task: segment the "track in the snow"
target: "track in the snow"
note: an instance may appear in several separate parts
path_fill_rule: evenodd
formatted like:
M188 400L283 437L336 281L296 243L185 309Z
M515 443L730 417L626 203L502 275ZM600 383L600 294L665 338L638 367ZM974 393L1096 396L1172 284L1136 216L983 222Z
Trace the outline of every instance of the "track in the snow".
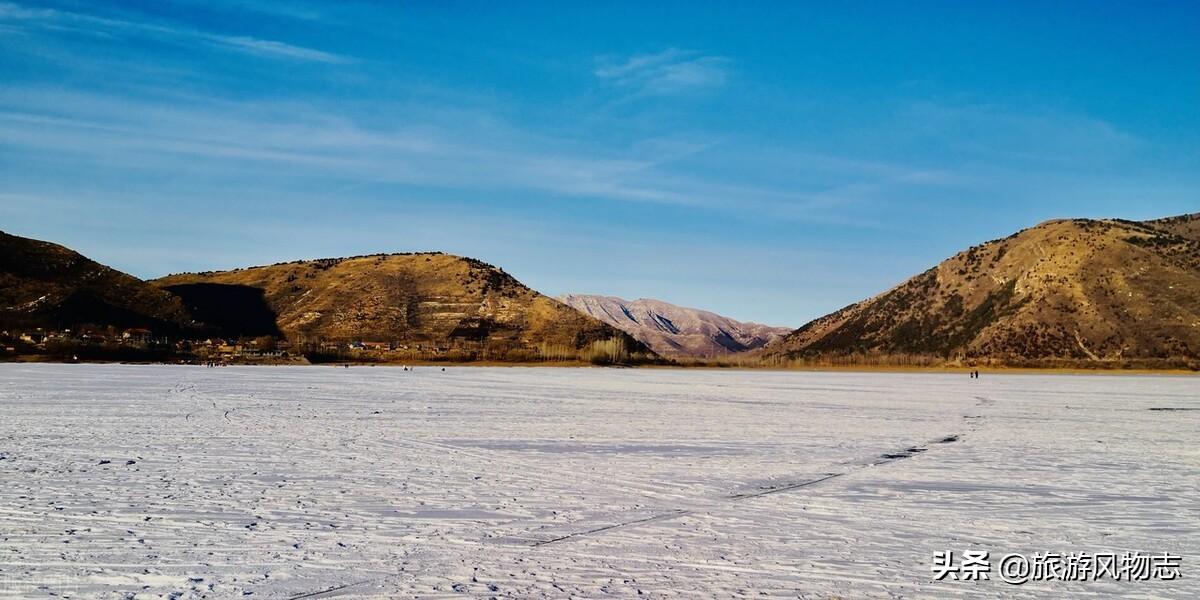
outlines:
M784 484L754 491L734 494L718 500L728 502L738 502L815 486L825 482L852 474L863 469L887 464L906 459L928 451L931 446L956 442L963 438L961 434L953 434L940 437L920 446L910 446L861 461L855 461L856 467L839 472L828 473L819 477ZM659 522L683 517L696 513L696 510L673 509L649 516L590 528L560 535L550 539L527 542L530 547L538 547L604 533L654 522Z

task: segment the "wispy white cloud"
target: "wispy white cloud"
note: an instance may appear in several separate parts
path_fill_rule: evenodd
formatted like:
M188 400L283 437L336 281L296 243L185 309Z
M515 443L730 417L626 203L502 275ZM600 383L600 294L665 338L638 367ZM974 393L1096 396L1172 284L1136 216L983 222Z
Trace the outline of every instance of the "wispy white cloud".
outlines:
M567 139L542 136L506 124L487 115L399 106L388 112L406 116L385 122L358 122L310 105L275 102L232 102L178 95L133 98L35 88L0 90L0 140L30 157L91 167L216 174L226 179L276 177L356 184L410 185L484 193L501 191L530 192L570 198L692 207L715 211L754 211L787 219L826 220L832 216L820 212L847 199L837 188L790 187L778 182L760 184L685 166L700 153L720 150L719 142L654 137L619 148L601 148ZM851 175L879 180L870 167Z
M134 21L45 8L31 8L17 4L0 2L0 21L22 24L24 27L92 36L108 37L121 36L143 36L163 41L197 44L264 57L326 63L341 63L350 62L349 58L341 55L279 41L245 36L224 35L181 26L145 21Z
M226 36L203 34L203 38L222 46L258 55L328 63L340 63L349 62L346 57L322 51L275 41L242 36Z
M0 19L26 19L49 18L54 16L59 12L54 10L41 8L31 8L11 3L4 2L0 2Z
M603 83L641 95L676 95L700 90L720 88L727 81L730 62L728 58L671 48L658 53L637 55L620 60L604 58L598 60L599 65L594 71L594 75Z
M78 156L86 160L118 161L128 166L167 163L173 168L200 169L212 167L277 175L318 176L379 182L475 188L531 189L570 195L604 196L624 200L671 202L679 200L666 190L633 183L630 177L651 165L651 161L581 156L569 153L553 140L532 140L529 134L495 125L481 126L482 119L472 119L469 130L454 127L457 118L426 114L424 120L405 125L367 127L303 105L232 103L194 99L157 102L46 90L12 90L0 91L0 134L8 145Z

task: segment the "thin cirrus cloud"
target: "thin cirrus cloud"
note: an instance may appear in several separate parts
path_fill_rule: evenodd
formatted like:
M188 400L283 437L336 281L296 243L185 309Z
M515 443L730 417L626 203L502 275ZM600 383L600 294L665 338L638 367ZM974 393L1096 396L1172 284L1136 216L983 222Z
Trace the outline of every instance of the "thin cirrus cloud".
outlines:
M570 151L568 144L504 126L466 131L455 127L456 115L428 114L406 126L370 127L303 105L226 103L175 97L163 102L41 89L11 89L0 93L0 135L12 146L65 160L69 155L90 162L118 163L126 168L155 166L176 172L218 168L221 172L294 177L315 177L467 189L497 187L638 202L689 204L705 202L695 191L704 187L700 182L655 183L659 163L650 159L631 159L583 150Z
M12 3L0 2L0 24L10 30L23 31L38 30L48 32L62 32L100 37L125 36L136 36L174 43L196 44L268 58L286 59L334 64L352 62L347 56L278 41L247 36L218 34L184 27L144 21L135 21L111 18L48 8L32 8Z
M599 60L600 65L592 72L604 84L639 95L656 96L682 94L695 91L719 88L725 84L729 75L730 60L724 57L671 48L657 53L636 55L620 60L609 58Z
M34 88L0 90L0 137L32 159L124 169L152 170L201 176L217 173L226 178L331 181L419 186L461 191L508 190L545 193L560 197L691 207L721 212L752 207L760 213L801 220L824 220L831 216L810 211L846 202L846 188L839 186L801 190L678 169L676 164L716 145L658 139L622 150L582 147L570 140L550 138L490 119L471 118L463 113L404 108L409 123L369 124L299 103L241 103L175 95L155 100ZM492 121L489 127L461 128L462 122ZM849 179L877 176L857 168Z
M297 46L272 40L267 40L241 36L222 36L207 35L203 37L213 43L232 49L261 55L328 63L349 63L349 59L343 56L309 48Z

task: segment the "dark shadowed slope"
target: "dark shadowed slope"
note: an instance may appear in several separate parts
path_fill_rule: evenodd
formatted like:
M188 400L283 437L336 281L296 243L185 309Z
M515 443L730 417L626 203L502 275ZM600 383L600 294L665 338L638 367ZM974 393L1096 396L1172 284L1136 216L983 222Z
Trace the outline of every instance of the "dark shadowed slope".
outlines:
M145 328L164 333L177 332L191 323L186 311L178 298L136 278L95 262L61 245L16 236L0 232L0 329L8 330L26 328L66 329L89 325L101 327Z
M278 328L275 314L265 300L263 290L249 286L207 283L169 285L163 288L181 299L193 318L202 323L205 334L228 337L257 336L281 336L282 332Z

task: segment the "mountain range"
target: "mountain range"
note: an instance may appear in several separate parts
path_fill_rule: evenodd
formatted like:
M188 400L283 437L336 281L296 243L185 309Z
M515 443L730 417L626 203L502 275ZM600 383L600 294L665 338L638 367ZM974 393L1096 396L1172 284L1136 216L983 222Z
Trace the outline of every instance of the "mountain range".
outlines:
M791 328L775 327L747 322L742 322L707 311L679 306L653 299L639 299L631 301L611 296L576 294L568 294L556 297L563 303L626 332L662 356L675 357L714 357L758 349L790 332Z
M542 356L572 357L596 342L618 340L626 352L650 354L647 348L627 334L526 287L500 269L477 260L438 253L378 255L293 262L221 272L178 274L147 282L98 263L59 245L0 232L0 331L12 333L40 328L53 331L82 328L139 328L170 336L286 337L305 343L364 341L398 342L415 349L461 350L492 358Z
M474 259L436 253L387 254L291 262L229 271L177 274L146 282L98 263L57 244L0 233L0 334L35 328L58 330L81 327L140 328L171 336L273 336L308 342L380 341L408 346L459 349L490 357L569 356L600 343L613 343L628 351L682 358L748 353L770 364L829 359L852 362L913 358L942 363L1031 365L1200 366L1200 217L1199 213L1146 221L1078 219L1053 220L965 250L885 292L809 322L795 331L738 321L706 311L650 300L571 294L555 300L529 288L499 268Z

